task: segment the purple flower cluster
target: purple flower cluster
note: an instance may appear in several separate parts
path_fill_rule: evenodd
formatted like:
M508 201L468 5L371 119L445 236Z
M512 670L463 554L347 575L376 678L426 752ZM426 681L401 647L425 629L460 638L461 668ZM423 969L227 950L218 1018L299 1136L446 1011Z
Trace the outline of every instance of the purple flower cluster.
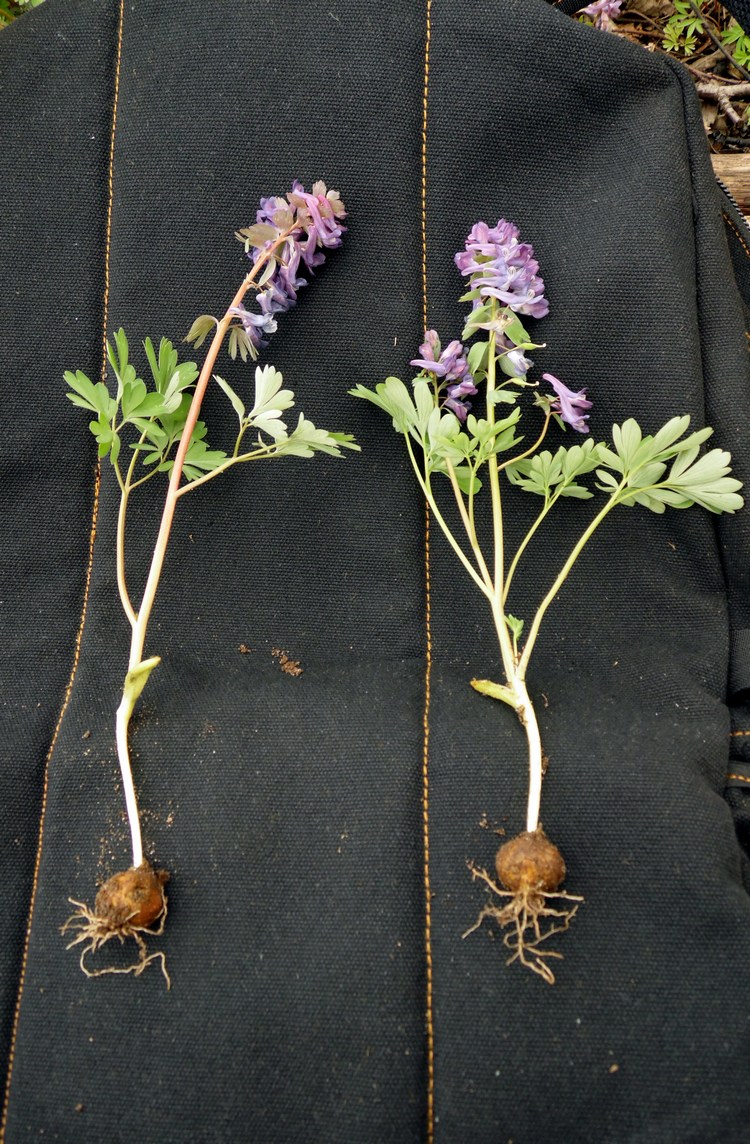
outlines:
M425 340L419 347L420 356L409 363L431 373L441 382L439 389L447 386L442 404L456 415L460 421L464 422L472 405L464 399L478 392L468 367L463 344L457 340L453 340L442 351L440 340L435 330L428 330L425 334Z
M588 410L592 408L592 402L586 398L587 388L582 389L578 392L571 391L565 384L552 374L546 373L542 377L551 384L557 396L550 406L552 411L560 416L563 421L579 432L588 433L589 429L587 422L589 418Z
M593 19L594 26L605 31L612 30L614 17L619 16L622 3L622 0L594 0L594 2L582 9L582 13Z
M457 253L454 260L461 274L471 277L471 289L478 289L481 297L494 297L516 313L540 318L548 314L549 304L544 295L544 282L538 275L539 266L531 245L519 241L519 228L501 218L495 227L490 228L484 221L476 223L467 237L464 250Z
M254 262L264 254L271 252L276 264L273 273L257 296L261 314L251 313L241 304L230 311L239 319L251 344L257 349L267 345L262 335L270 335L278 328L274 315L288 310L296 303L298 290L309 281L299 273L301 263L306 273L311 273L325 261L325 251L339 247L346 229L340 222L347 215L338 191L327 189L324 181L315 182L310 193L296 179L287 197L275 196L261 198L255 222L274 229L275 234L249 250L248 255Z

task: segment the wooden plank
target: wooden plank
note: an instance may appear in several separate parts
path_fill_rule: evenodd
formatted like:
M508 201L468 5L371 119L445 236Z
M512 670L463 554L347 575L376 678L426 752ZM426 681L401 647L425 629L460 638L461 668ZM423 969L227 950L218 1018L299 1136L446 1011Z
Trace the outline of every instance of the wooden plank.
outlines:
M750 215L750 155L740 154L713 154L711 158L715 174L727 187L739 204L741 209L745 215Z

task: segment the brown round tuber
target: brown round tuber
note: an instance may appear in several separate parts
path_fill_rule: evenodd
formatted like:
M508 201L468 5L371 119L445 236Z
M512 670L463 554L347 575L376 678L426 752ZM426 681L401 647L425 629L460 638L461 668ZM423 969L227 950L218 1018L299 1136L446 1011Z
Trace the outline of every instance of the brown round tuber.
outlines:
M126 925L135 929L144 928L153 924L165 911L166 899L163 887L170 875L164 870L155 870L145 861L141 866L116 873L101 886L96 896L94 912L96 917L106 925L116 928Z
M540 827L535 831L522 833L507 842L498 850L495 861L496 872L502 884L511 892L536 891L551 893L558 889L564 880L566 872L565 862L559 849L550 841Z

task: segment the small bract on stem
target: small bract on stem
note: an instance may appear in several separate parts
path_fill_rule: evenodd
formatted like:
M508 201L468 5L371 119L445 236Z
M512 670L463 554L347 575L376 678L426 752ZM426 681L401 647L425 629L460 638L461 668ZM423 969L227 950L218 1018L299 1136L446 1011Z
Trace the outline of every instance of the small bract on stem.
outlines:
M341 457L343 448L358 449L349 434L319 429L300 412L296 426L290 432L283 415L294 406L294 392L283 388L283 375L272 366L256 367L254 400L249 406L213 368L227 335L230 357L254 361L277 326L276 315L290 309L306 281L299 269L312 272L325 261L325 252L341 245L345 212L338 193L317 182L310 193L297 181L288 196L262 199L254 225L236 233L252 263L221 319L206 314L197 319L185 339L199 345L214 331L200 373L193 362L180 363L171 342L162 337L157 350L148 338L143 342L154 384L151 391L130 362L128 339L121 329L108 346L108 357L118 385L113 396L102 382L94 385L82 372L66 372L70 401L96 415L89 426L98 443L100 459L109 456L120 490L116 558L118 591L131 631L129 663L115 720L115 735L131 839L132 867L113 876L99 891L93 912L81 902L63 929L77 931L72 945L84 943L80 967L90 976L108 972L141 972L151 961L159 958L168 981L163 953L147 956L143 934L162 933L167 907L165 891L166 871L154 871L144 855L139 812L129 753L129 726L135 706L160 656L144 656L149 623L161 576L178 499L239 463L285 456L310 457L319 452ZM135 607L128 590L126 571L126 531L128 506L132 492L160 473L168 475L168 486L150 566L140 604ZM204 396L212 377L228 399L240 423L231 453L207 447L205 425L199 418ZM113 937L133 937L139 950L138 961L127 967L90 971L85 959ZM127 467L119 462L126 432L135 438ZM254 288L260 312L247 309L243 299ZM244 438L253 433L252 447L243 449Z
M541 944L568 927L582 899L561 889L566 867L559 849L545 836L540 819L545 759L536 712L527 685L527 673L543 620L585 546L615 507L637 505L658 513L698 505L714 513L735 512L741 507L740 482L730 476L730 454L718 448L699 455L711 428L689 432L689 416L673 416L656 434L645 434L632 417L611 428L611 445L588 437L592 403L585 388L575 392L553 374L542 375L552 393L529 380L530 352L544 347L533 341L520 319L545 317L550 308L531 244L521 242L518 228L501 218L493 228L481 221L472 228L454 262L470 287L460 300L471 303L461 341L454 339L443 348L437 332L429 329L411 365L419 369L410 386L391 376L371 390L360 384L350 392L375 404L391 417L394 429L403 436L413 471L435 519L465 571L488 602L497 634L504 681L471 679L472 688L513 708L526 736L529 780L525 831L500 849L497 856L498 885L480 868L471 869L505 905L485 905L474 931L486 917L509 929L504 940L515 959L550 983L555 982L548 961L561 955ZM606 501L582 532L532 615L522 619L508 610L524 557L550 512L562 498L590 499L594 494L581 480L593 472ZM507 551L503 522L503 480L543 499L538 515L512 554ZM492 519L492 547L488 554L480 544L475 521L475 499L482 487L481 470L488 475ZM533 430L531 445L521 450L519 397L530 387L543 419ZM434 477L446 479L464 532L454 530L447 522ZM542 449L553 423L586 436L580 444ZM508 864L509 847L523 856L523 877L515 876ZM472 411L472 402L483 390L483 416ZM559 877L550 875L550 861Z

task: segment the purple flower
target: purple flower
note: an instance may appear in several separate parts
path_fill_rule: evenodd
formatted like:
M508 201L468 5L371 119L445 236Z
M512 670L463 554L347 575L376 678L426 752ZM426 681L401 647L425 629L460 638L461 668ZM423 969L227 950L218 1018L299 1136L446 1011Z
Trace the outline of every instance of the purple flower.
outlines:
M325 183L319 181L314 184L311 193L306 192L300 181L295 180L288 198L290 206L296 210L296 223L301 233L296 237L304 238L301 248L301 254L307 268L311 270L322 263L325 258L321 248L332 249L340 247L346 228L338 221L347 215L338 192L334 190L327 191Z
M461 273L470 277L471 289L478 289L481 297L495 297L515 312L537 318L545 316L549 310L549 304L544 295L544 282L538 275L539 265L534 257L532 245L519 242L520 233L517 226L501 218L493 229L481 221L474 225L465 242L465 249L455 255L455 263Z
M243 328L251 344L257 349L264 347L269 343L260 336L264 334L273 334L277 328L277 323L270 314L254 314L248 310L241 304L230 309L231 313L238 317Z
M458 417L459 421L464 422L471 408L471 403L461 399L478 393L478 391L472 380L468 379L448 386L446 391L447 395L443 402L443 406L449 409Z
M590 417L586 411L592 408L592 402L586 398L586 388L576 393L567 388L564 383L553 375L546 373L542 375L544 379L550 382L557 396L550 406L551 411L559 415L563 421L579 432L585 433L589 432L589 427L586 423Z
M409 363L433 374L440 382L438 393L447 384L446 394L441 404L452 411L462 422L466 420L471 404L463 399L478 392L469 369L465 356L465 348L459 340L453 340L443 350L436 330L428 330L425 334L425 340L419 347L421 356L413 360Z
M523 351L515 347L511 341L506 335L501 333L497 338L496 344L499 356L499 363L504 373L512 377L524 377L533 364Z
M594 26L602 30L609 31L613 28L613 19L620 14L622 0L594 0L594 2L582 9L582 13L592 18L594 22Z
M277 253L277 270L258 297L262 313L270 315L288 310L296 303L298 289L307 284L307 280L297 275L301 254L299 244L287 242L281 250L281 254Z
M261 198L255 222L273 228L276 234L248 251L248 256L255 262L263 255L271 252L276 265L272 274L257 297L261 314L253 314L241 305L232 311L240 320L252 345L258 349L267 344L260 335L273 333L277 327L274 315L289 310L297 301L298 290L308 282L299 274L300 262L310 271L325 261L323 250L339 247L346 229L341 223L346 213L338 191L327 189L325 183L317 181L309 194L296 179L287 197L273 196Z
M256 222L273 226L280 230L286 229L293 221L293 217L286 199L280 196L271 196L260 199L260 206L256 213Z
M466 381L472 385L472 392L476 393L465 357L465 348L459 340L453 340L442 351L440 340L435 330L428 330L425 334L425 341L419 346L420 356L409 363L431 373L447 382L457 382Z
M263 314L271 316L288 310L296 303L296 290L293 297L284 289L283 284L280 280L271 279L262 292L258 294L257 299Z

